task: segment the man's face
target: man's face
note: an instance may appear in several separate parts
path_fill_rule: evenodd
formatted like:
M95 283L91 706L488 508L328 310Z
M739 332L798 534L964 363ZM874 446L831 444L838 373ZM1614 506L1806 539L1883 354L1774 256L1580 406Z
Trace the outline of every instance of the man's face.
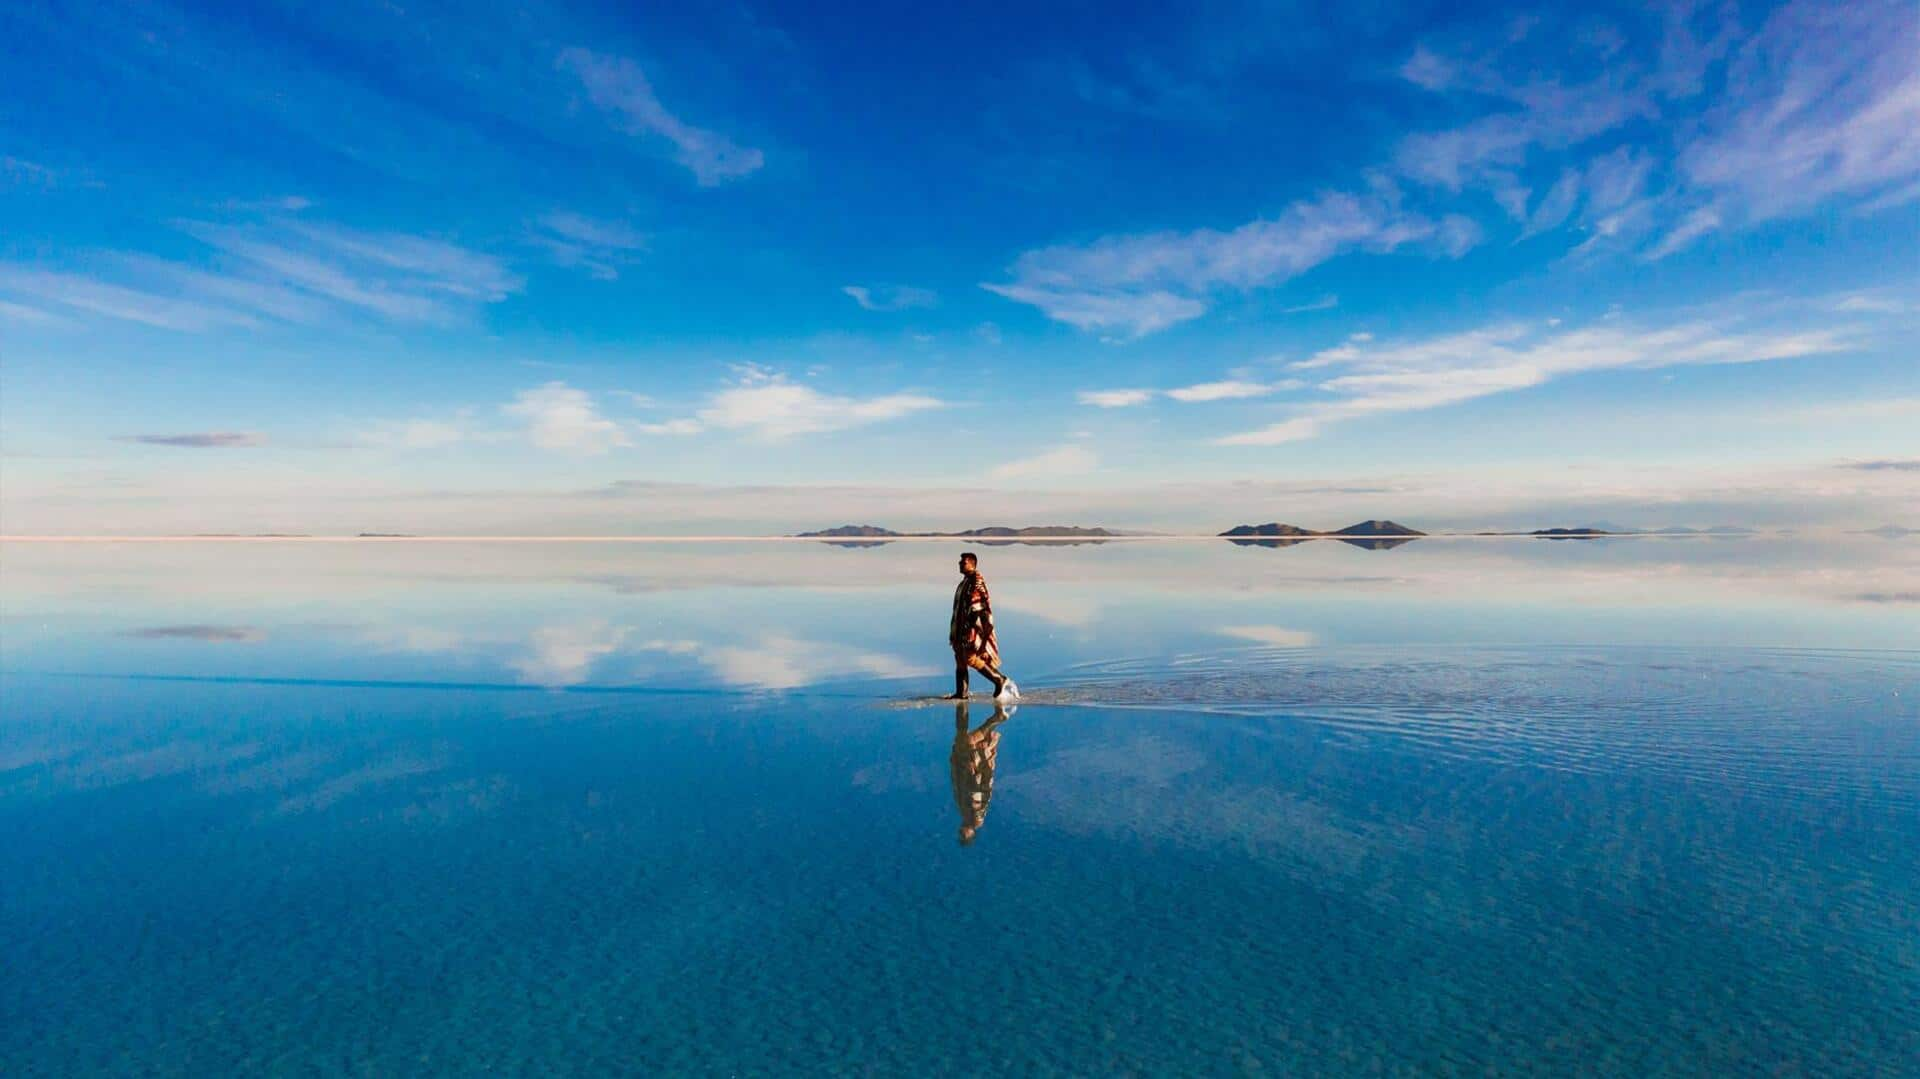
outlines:
M971 563L965 559L959 559L958 564L959 572L963 575L967 573L971 567Z

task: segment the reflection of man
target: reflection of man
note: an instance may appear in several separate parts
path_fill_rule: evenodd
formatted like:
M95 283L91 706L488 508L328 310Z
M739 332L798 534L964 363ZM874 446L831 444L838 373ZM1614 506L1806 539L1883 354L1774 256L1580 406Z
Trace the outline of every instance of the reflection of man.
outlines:
M955 690L949 699L966 699L968 695L968 671L977 668L993 682L996 699L1018 695L1018 688L999 670L999 655L987 586L978 569L977 556L970 551L960 555L959 566L961 580L955 591L950 622L949 641L956 657Z
M1010 717L1003 705L996 704L993 715L977 729L969 729L970 717L968 704L962 702L956 705L955 736L950 755L950 768L954 798L961 818L958 836L961 845L970 845L982 825L990 802L1000 735L999 727Z

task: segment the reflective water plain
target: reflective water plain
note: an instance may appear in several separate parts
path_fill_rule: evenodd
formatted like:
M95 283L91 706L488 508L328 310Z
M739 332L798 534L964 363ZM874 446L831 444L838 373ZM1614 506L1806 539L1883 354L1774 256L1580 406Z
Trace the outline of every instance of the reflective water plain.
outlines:
M353 543L9 544L0 550L0 922L0 1073L143 1071L857 1073L1309 1072L1906 1073L1920 1045L1920 543L1865 537L1421 541L1391 548L1136 541L1071 546L979 546L1019 707L935 702L951 675L944 637L955 543Z

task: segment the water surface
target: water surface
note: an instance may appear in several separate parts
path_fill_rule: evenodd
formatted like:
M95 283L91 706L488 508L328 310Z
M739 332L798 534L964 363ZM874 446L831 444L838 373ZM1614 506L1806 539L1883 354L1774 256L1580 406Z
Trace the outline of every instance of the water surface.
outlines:
M1744 540L1422 541L1393 549L1176 543L980 547L1010 668L1029 692L1012 714L922 700L946 689L945 622L953 550L944 545L10 544L0 551L0 828L0 1072L470 1072L483 1068L589 1073L1453 1071L1907 1073L1920 1050L1920 554L1897 540L1767 537ZM971 844L958 842L968 805L985 808Z

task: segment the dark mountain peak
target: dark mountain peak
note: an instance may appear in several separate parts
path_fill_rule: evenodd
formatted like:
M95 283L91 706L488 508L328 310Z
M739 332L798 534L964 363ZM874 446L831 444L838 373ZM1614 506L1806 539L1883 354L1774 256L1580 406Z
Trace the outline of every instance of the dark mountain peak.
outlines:
M1265 524L1237 526L1219 534L1224 537L1304 537L1318 535L1313 531L1290 524L1271 522Z
M844 525L822 530L798 533L798 538L871 538L898 537L900 533L882 527L870 525Z
M1331 534L1342 536L1393 536L1414 537L1422 536L1426 534L1389 520L1375 520L1363 521L1343 528Z

